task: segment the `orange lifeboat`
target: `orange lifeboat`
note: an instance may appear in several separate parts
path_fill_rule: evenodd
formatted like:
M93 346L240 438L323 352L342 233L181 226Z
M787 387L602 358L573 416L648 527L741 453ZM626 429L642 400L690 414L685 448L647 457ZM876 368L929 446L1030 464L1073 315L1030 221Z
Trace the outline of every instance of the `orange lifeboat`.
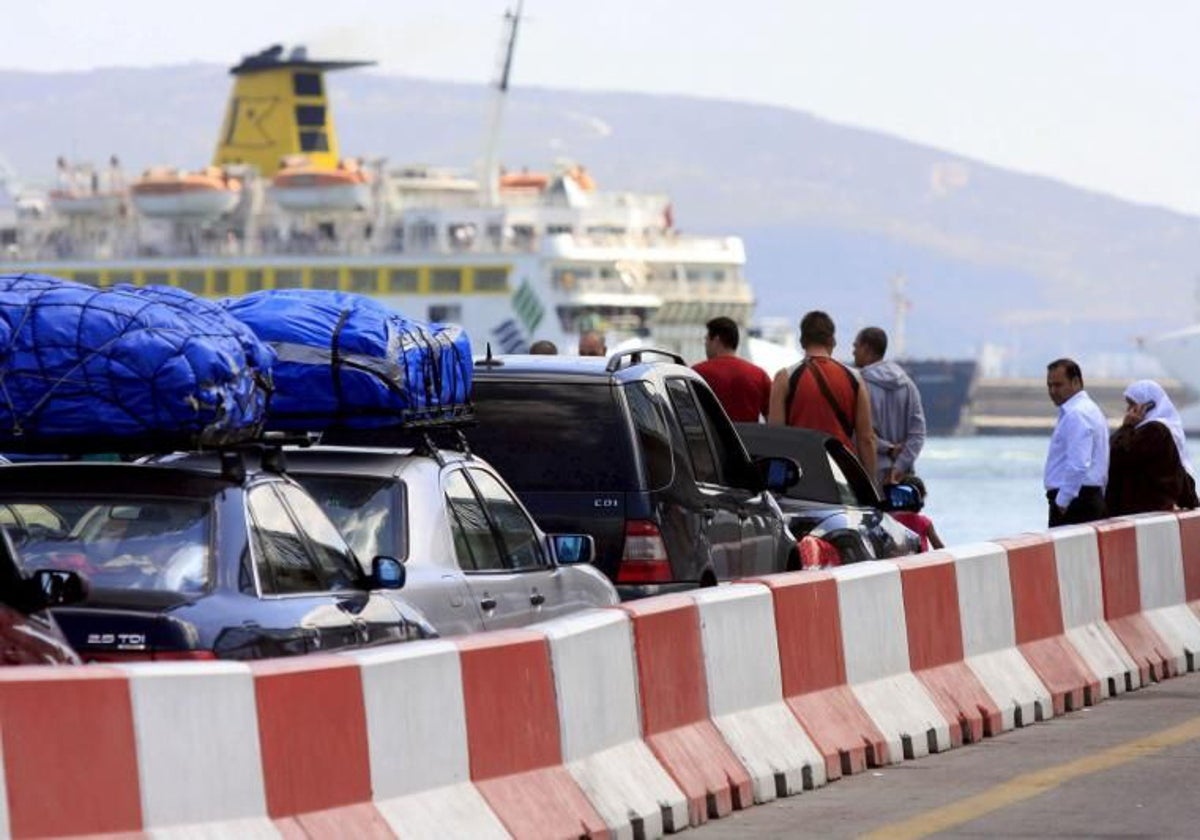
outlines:
M370 198L370 176L355 160L341 160L336 169L321 168L314 165L306 158L288 160L273 178L271 192L276 203L285 210L295 212L328 211L351 211L367 208Z
M209 167L201 171L187 172L168 167L155 167L148 170L130 187L133 203L138 212L149 217L206 219L217 217L232 210L237 204L242 188L241 181L216 167Z
M69 164L62 156L57 161L59 186L49 192L48 198L51 208L59 214L69 217L106 217L118 215L123 209L126 196L117 161L113 158L109 171L103 173L87 164Z
M506 173L500 174L499 185L502 190L527 191L542 191L551 181L549 174L542 172L532 172L525 169L520 172Z

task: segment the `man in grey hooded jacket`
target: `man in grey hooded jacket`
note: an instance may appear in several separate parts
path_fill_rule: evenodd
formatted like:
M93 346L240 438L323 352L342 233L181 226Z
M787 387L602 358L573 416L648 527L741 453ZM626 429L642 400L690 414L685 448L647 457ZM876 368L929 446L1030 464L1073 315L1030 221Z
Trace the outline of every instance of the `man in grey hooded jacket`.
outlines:
M869 389L873 423L877 441L877 478L880 486L896 483L914 471L914 464L924 445L926 430L925 418L919 392L914 382L898 363L884 360L887 347L887 334L879 327L866 327L858 333L853 346L854 361Z

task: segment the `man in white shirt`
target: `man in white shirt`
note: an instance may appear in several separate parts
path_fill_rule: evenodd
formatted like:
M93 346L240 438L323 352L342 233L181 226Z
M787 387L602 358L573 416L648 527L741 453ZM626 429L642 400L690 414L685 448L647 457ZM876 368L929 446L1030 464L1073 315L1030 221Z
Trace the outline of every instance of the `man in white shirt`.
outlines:
M1104 491L1108 473L1109 433L1107 422L1101 410L1085 391L1080 368L1074 360L1063 358L1051 362L1047 369L1047 387L1050 398L1059 408L1059 414L1051 439L1044 472L1044 484L1049 505L1049 526L1083 523L1106 518Z

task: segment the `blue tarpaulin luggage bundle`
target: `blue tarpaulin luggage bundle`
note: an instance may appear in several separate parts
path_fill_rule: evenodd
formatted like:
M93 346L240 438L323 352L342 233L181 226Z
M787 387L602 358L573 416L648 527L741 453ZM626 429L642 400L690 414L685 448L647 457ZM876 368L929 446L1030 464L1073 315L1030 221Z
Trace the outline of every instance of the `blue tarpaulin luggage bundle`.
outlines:
M15 451L148 451L152 449L226 445L257 437L261 432L270 385L272 351L215 305L181 290L162 287L99 288L43 275L0 275L0 448Z
M318 290L272 290L222 300L221 304L275 350L274 390L268 410L266 429L279 430L369 429L425 422L439 422L463 416L469 411L472 363L469 340L462 328L452 324L429 324L409 319L373 299L357 294Z

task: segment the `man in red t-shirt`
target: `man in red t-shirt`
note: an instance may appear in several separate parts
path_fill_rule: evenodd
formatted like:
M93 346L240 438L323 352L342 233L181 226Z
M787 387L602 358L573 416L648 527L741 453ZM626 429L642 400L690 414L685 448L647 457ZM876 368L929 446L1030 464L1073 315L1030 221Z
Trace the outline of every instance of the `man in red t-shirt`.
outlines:
M705 344L707 360L694 365L694 370L706 380L732 420L736 422L756 422L768 415L771 381L767 373L756 365L736 355L739 342L739 328L731 318L722 316L708 320Z

